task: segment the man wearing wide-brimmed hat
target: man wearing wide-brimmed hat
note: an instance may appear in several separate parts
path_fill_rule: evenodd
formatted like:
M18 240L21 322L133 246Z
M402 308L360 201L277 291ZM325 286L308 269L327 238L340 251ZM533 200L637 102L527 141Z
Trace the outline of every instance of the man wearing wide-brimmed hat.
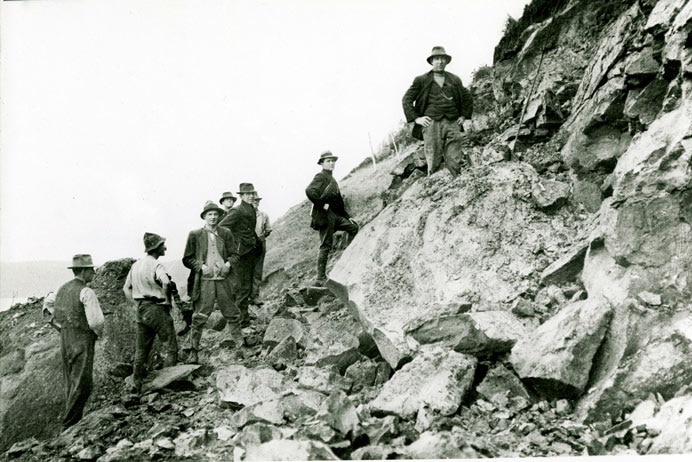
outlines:
M255 230L256 226L256 211L253 203L257 194L252 183L240 183L238 194L241 202L235 207L230 209L219 225L229 230L238 242L237 251L239 255L238 265L233 272L233 285L236 303L241 312L243 326L249 324L249 316L248 309L253 289L253 275L258 254L261 249Z
M234 196L232 192L228 191L227 192L223 192L221 198L219 199L219 203L224 212L220 218L221 220L228 211L232 208L235 203L237 199L235 195Z
M229 275L233 266L238 264L238 245L233 235L226 229L218 226L219 217L223 210L212 201L208 201L199 216L206 222L203 228L189 232L183 259L183 265L191 270L188 280L188 293L192 299L194 310L190 332L188 363L197 363L203 329L216 304L228 323L232 338L238 347L242 345L242 334L240 330L240 313L234 301Z
M47 296L44 302L44 310L51 312L60 331L61 339L61 351L64 375L66 382L66 408L63 423L64 427L68 427L78 422L82 417L85 405L91 393L93 385L93 367L95 340L103 336L104 316L95 292L86 285L95 277L93 261L90 254L78 254L73 257L72 265L67 268L73 270L74 278Z
M313 205L311 213L311 227L319 231L320 239L320 244L317 263L317 276L315 282L315 286L324 286L327 280L326 273L326 268L333 243L333 236L335 231L343 230L348 234L350 242L358 231L358 225L346 211L344 201L336 181L333 176L333 171L338 158L329 151L324 151L320 156L317 162L322 168L315 176L306 189L306 195Z
M146 371L146 364L154 341L157 334L163 346L165 356L164 361L164 367L174 366L177 362L178 356L178 347L173 320L170 313L172 305L171 294L171 287L173 283L159 259L166 251L165 238L153 233L146 232L143 237L146 256L134 263L127 276L123 289L127 298L135 303L137 308L136 320L137 325L136 349L133 370L133 391L137 394L141 393L142 384Z
M402 99L403 108L407 122L413 122L412 136L424 141L424 152L429 176L438 170L443 160L449 171L454 175L459 175L463 161L462 145L461 147L463 123L472 116L473 104L471 94L463 85L459 77L444 70L452 59L441 46L435 46L426 61L432 65L432 70L425 74L416 77Z

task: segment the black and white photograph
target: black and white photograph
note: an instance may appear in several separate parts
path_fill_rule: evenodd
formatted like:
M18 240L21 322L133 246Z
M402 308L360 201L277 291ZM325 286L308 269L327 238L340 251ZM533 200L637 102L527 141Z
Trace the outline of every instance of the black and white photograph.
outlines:
M168 461L441 460L684 460L692 454L692 0L0 0L0 461Z

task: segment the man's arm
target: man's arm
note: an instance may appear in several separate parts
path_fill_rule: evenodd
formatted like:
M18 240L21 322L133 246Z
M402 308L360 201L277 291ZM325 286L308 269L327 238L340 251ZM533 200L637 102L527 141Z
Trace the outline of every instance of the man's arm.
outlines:
M54 307L56 296L57 290L49 292L44 299L42 310L42 314L44 315L48 314L52 315L54 312Z
M269 218L267 214L263 212L264 218L264 228L263 233L265 238L269 236L271 234L272 230Z
M95 332L98 337L102 337L104 333L104 327L105 319L96 295L92 288L86 287L80 291L80 300L83 304L85 308L85 313L90 329Z
M171 295L169 288L171 281L165 269L161 263L158 263L155 268L155 272L154 276L157 283L161 285L165 297L168 304L172 304L170 297Z
M418 97L421 91L422 87L422 83L420 77L415 77L409 89L405 93L402 99L402 104L404 113L406 118L406 122L413 122L417 118L421 116L415 111L414 104Z
M329 183L329 178L325 175L319 173L315 175L312 181L308 186L305 191L308 198L312 203L319 207L323 206L325 202L322 196L325 190Z
M201 270L202 264L204 262L199 262L196 258L196 236L194 231L189 233L182 261L185 267L189 269L198 271Z

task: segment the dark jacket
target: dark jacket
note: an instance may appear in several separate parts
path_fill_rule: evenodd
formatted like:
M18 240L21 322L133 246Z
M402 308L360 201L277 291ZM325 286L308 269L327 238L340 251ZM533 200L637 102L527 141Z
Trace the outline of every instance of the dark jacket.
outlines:
M202 265L206 262L208 247L208 238L204 228L200 228L189 233L182 261L185 267L191 270L188 279L188 295L194 300L198 300L200 293L200 281L202 273ZM238 244L234 238L233 234L225 228L217 227L216 232L222 240L217 240L217 247L224 262L230 262L232 267L236 265L238 260Z
M59 288L56 294L54 306L54 316L56 321L61 325L68 326L87 332L91 332L85 313L85 308L80 299L81 290L86 287L86 283L79 278L75 278Z
M407 122L413 122L417 118L423 116L427 107L430 93L430 88L434 81L432 71L416 77L410 87L406 92L402 100L403 108ZM466 118L471 118L473 111L473 102L470 92L464 87L460 78L453 74L445 71L445 82L451 84L455 106L460 115ZM422 126L414 123L412 132L412 136L417 139L422 140Z
M351 216L346 212L344 202L339 189L338 185L331 172L327 170L323 170L317 173L305 191L308 198L313 204L311 215L311 228L318 230L328 225L328 211L323 209L325 204L329 204L328 210L347 219Z
M231 232L238 243L238 254L242 256L247 254L257 249L257 237L255 232L256 224L256 209L250 204L242 201L239 205L230 209L219 223L219 227L223 227Z

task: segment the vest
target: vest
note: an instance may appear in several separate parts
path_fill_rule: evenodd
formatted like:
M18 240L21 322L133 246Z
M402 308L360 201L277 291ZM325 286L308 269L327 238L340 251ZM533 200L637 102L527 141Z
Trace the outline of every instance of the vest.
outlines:
M450 79L446 79L442 89L437 83L433 82L431 86L428 103L424 115L428 116L437 121L446 118L450 120L456 120L459 116L454 100L451 86L446 82Z
M80 301L80 293L82 289L86 287L86 282L76 278L60 287L57 292L54 307L54 316L56 321L62 325L72 327L77 329L91 331L86 317L84 304Z

